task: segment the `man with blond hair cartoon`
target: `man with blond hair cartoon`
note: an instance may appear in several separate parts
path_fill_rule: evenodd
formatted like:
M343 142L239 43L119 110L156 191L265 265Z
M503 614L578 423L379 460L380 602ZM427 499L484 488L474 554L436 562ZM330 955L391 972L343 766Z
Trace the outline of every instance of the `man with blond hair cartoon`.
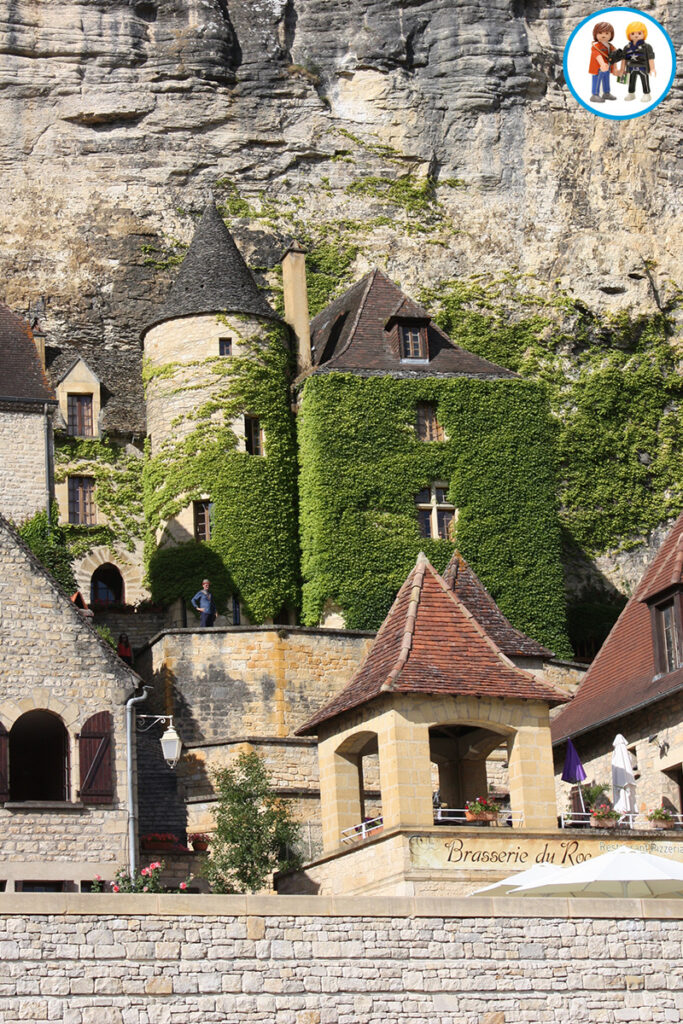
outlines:
M654 57L654 52L651 46L645 42L648 33L647 26L641 21L633 21L626 27L626 34L629 41L623 50L617 51L617 55L623 62L618 72L621 76L625 70L628 74L628 90L625 100L630 101L635 100L636 82L640 79L643 94L641 102L648 103L651 99L649 75L656 76Z

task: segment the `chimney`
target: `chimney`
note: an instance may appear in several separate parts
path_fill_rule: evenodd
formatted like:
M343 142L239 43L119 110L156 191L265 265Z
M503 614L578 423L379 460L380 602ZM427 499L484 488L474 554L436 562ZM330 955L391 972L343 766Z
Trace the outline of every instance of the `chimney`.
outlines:
M43 370L46 368L45 345L45 336L43 331L39 324L38 319L34 318L31 330L33 338L39 357Z
M297 369L300 374L310 369L312 365L305 262L305 251L295 240L286 251L282 261L284 300L284 319L293 329L297 342Z

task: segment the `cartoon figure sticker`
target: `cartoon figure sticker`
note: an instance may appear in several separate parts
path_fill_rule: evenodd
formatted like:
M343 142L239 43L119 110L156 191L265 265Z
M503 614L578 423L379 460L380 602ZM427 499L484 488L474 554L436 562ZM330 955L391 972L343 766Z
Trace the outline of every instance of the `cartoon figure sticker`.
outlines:
M626 120L647 113L659 104L670 90L676 69L676 57L671 40L664 28L652 17L634 8L613 7L601 10L582 21L572 32L564 51L564 76L574 98L586 109L599 116L615 120Z

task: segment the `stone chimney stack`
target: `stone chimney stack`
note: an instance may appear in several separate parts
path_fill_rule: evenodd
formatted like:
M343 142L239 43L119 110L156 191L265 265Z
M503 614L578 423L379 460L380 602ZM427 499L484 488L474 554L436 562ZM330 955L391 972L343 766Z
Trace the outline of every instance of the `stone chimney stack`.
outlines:
M284 319L292 328L297 340L297 369L300 374L310 369L312 364L305 262L305 250L294 240L287 250L282 260L284 300Z

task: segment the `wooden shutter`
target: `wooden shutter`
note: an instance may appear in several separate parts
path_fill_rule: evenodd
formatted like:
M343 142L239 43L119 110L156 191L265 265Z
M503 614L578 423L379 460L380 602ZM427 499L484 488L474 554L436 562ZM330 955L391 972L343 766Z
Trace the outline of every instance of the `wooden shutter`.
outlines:
M112 755L112 715L108 712L100 712L90 717L85 724L79 736L80 774L80 788L79 797L83 804L109 804L113 802L114 790Z
M9 735L4 725L0 722L0 803L4 802L9 800Z

